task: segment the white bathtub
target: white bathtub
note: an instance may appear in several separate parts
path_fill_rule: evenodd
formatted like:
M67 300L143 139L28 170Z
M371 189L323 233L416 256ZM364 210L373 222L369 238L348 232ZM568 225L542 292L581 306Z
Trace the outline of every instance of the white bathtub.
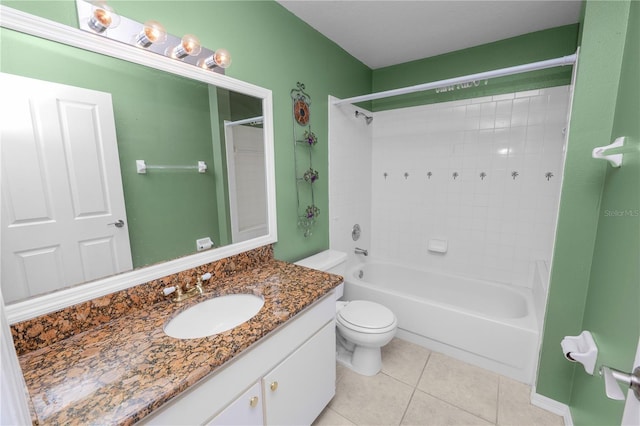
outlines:
M532 383L537 362L539 333L532 291L526 288L519 288L478 280L413 269L369 259L364 263L358 263L349 267L345 275L345 300L359 299L375 301L390 308L398 318L398 337L402 338L528 384ZM542 274L531 274L534 278Z

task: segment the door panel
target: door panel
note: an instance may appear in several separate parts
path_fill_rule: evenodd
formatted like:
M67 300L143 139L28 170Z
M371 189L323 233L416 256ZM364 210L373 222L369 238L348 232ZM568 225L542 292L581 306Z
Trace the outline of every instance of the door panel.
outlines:
M16 253L19 260L20 275L22 278L22 282L26 283L30 294L38 294L48 292L60 287L65 282L63 272L60 267L62 260L61 251L59 246L53 246L51 247L45 247L33 250L27 250Z
M108 177L104 168L104 160L102 159L103 143L100 133L101 129L107 127L102 124L104 114L97 105L91 103L91 99L87 99L86 103L62 101L57 104L62 135L74 210L74 218L85 217L109 213L108 198L106 185Z
M86 279L90 280L114 274L118 272L118 265L113 261L117 258L114 238L109 237L89 240L79 242L83 268Z
M32 105L24 100L13 108L4 108L6 102L2 102L2 153L4 158L10 157L13 161L2 161L2 187L5 198L3 205L7 206L7 221L9 225L16 225L54 220L51 208L52 195L46 174L47 169L43 167L43 147L35 131L27 131L32 127L31 119ZM24 112L19 115L18 111Z
M109 224L126 219L113 112L110 94L0 73L0 85L3 95L0 101L0 115L2 122L2 287L5 300L9 302L132 269L128 230L126 225L119 228Z

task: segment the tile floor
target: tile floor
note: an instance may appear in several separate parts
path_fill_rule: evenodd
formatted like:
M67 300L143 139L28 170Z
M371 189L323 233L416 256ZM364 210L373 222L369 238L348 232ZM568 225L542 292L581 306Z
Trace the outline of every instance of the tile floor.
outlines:
M521 383L429 350L400 339L395 339L383 348L383 367L381 372L372 377L361 376L338 364L337 371L336 395L314 423L315 426L338 425L511 425L517 426L534 425L563 425L563 418L530 404L530 387Z

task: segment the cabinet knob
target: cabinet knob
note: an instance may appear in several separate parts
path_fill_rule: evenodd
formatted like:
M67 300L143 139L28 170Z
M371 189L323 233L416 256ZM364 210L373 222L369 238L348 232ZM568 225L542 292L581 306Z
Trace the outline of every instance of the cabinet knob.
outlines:
M278 386L278 382L276 381L275 381L270 384L270 389L273 391L277 390Z
M257 396L252 396L254 397L250 398L249 405L253 408L257 406L259 399Z

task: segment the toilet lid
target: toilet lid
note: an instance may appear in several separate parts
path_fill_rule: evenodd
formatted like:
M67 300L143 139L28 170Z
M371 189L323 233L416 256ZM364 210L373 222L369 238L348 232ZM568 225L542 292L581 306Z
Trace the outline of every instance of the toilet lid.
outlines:
M379 304L373 302L357 300L359 301L352 301L338 312L341 319L355 326L371 329L377 329L386 328L395 322L395 316L391 310Z

